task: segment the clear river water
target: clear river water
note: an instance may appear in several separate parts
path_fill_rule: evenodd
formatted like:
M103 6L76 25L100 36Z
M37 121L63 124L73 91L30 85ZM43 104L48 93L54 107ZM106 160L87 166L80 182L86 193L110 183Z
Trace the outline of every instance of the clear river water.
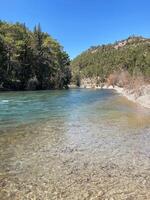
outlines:
M0 200L26 200L30 199L43 200L133 200L150 200L150 110L142 107L126 99L112 90L77 89L71 90L67 90L24 92L6 92L0 93Z

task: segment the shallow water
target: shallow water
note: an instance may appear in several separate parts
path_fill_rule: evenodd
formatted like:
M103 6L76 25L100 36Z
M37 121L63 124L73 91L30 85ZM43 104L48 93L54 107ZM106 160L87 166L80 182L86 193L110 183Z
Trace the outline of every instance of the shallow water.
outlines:
M92 199L109 200L118 199L139 200L150 199L150 110L144 108L129 101L112 90L94 90L74 89L76 90L58 91L18 92L1 93L0 96L0 193L0 200L7 199L17 200L28 199L52 199L77 200Z

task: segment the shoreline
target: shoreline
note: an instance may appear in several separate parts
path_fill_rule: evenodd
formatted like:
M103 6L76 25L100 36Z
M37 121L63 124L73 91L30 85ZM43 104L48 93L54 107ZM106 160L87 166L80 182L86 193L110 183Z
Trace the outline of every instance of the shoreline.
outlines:
M135 103L139 104L144 107L150 109L150 85L145 85L141 86L141 89L140 87L141 94L137 94L133 89L131 90L116 86L112 87L114 86L109 86L105 85L102 87L96 87L92 88L94 87L88 85L87 87L84 85L80 85L82 86L78 87L74 85L72 86L74 87L68 87L71 88L77 88L94 89L112 89L116 91L118 93L125 97L129 100Z
M119 93L125 97L129 100L141 105L142 106L146 108L150 108L150 85L146 85L148 86L143 86L141 87L142 93L141 95L137 95L134 90L129 90L115 86L114 88L110 88L113 89L118 93Z
M129 100L135 103L139 104L144 107L146 108L150 108L150 85L147 85L141 86L140 90L142 91L142 94L138 95L136 93L134 90L125 89L121 87L115 86L114 87L112 86L107 87L106 85L102 88L105 89L112 89L116 91L118 93L125 97Z

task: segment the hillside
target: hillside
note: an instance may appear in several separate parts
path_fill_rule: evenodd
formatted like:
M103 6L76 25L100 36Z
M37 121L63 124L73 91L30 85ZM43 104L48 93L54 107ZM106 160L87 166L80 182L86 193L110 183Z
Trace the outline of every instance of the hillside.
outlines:
M143 76L144 80L148 81L150 77L150 39L145 38L141 37L132 36L124 40L115 42L114 44L103 45L99 46L93 46L83 53L75 58L71 63L72 75L72 82L78 85L85 79L91 79L86 82L92 81L98 84L106 82L106 81L110 74L117 73L122 71L126 71L133 77Z

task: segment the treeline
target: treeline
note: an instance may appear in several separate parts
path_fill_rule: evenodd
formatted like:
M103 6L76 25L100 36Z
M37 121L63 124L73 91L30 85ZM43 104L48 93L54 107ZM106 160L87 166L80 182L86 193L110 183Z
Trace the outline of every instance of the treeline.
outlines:
M145 80L150 80L150 39L146 39L142 37L131 36L128 39L112 44L97 46L92 47L75 58L71 63L72 72L73 76L72 80L75 84L79 85L81 79L86 78L99 77L99 78L102 83L106 81L110 74L112 74L115 72L128 71L131 76L134 77L143 76Z
M21 24L19 23L13 24L2 21L0 21L0 90L33 90L63 88L67 88L71 78L71 74L69 66L70 64L70 60L68 54L64 51L62 46L47 33L42 32L40 25L36 26L32 32L27 28L25 24Z

